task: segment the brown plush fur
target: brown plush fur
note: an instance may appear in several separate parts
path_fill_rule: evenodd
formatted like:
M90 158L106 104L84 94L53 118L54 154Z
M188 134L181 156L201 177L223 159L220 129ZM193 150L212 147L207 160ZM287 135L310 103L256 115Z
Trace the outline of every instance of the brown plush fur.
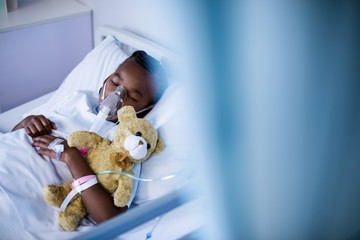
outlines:
M153 153L158 153L164 149L164 143L158 136L156 129L152 127L149 121L137 118L135 111L132 107L126 106L118 110L118 118L120 122L117 128L112 142L99 136L95 133L84 131L78 131L71 134L68 139L69 146L74 147L91 147L86 157L90 167L96 173L107 170L114 170L133 174L132 169L134 162L141 162L146 160ZM108 191L114 195L114 204L119 207L125 207L131 196L134 181L130 178L119 174L105 174L97 176L99 183ZM82 202L80 195L76 195L64 211L59 213L59 223L65 230L70 231L75 230L80 222L87 212ZM61 185L49 185L45 187L43 192L45 201L50 205L58 208L71 190L70 181ZM151 147L147 150L146 156L140 159L134 159L124 147L125 139L130 135L134 135L138 132L141 132L142 136Z

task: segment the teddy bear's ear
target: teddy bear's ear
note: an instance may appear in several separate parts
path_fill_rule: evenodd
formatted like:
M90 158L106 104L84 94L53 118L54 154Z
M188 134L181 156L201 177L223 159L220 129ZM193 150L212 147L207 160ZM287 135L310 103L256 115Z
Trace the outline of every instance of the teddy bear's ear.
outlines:
M136 114L135 109L131 106L125 106L121 108L120 108L117 113L119 122L124 121L128 120L126 119L136 118Z
M155 154L157 154L163 151L165 147L165 144L163 140L159 137L158 138L156 147L153 152Z

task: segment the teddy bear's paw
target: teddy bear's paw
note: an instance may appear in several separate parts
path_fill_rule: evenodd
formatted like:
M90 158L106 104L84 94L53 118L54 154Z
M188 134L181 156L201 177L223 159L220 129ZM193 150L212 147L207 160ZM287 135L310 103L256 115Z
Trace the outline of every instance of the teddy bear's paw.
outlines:
M117 189L114 194L114 204L119 207L123 207L127 205L129 200L130 200L132 192L132 187L133 187L131 178L126 177L121 177L119 180Z
M118 197L120 196L115 196L114 199L114 204L119 207L125 207L127 205L130 198L130 194L128 197L127 194L122 195L124 196Z
M86 215L86 210L82 202L80 197L76 197L68 206L65 211L59 213L59 221L60 225L64 230L68 231L72 231L76 230L77 227L81 221Z
M114 201L114 204L119 207L125 207L127 204L129 202L122 199L118 199Z
M44 199L49 205L59 208L61 205L61 204L67 195L69 191L68 189L62 186L54 185L48 185L43 189L43 193Z
M63 215L60 214L59 219L59 223L62 228L67 231L75 231L82 218L80 216L76 215L72 215L66 214L63 212L61 212Z

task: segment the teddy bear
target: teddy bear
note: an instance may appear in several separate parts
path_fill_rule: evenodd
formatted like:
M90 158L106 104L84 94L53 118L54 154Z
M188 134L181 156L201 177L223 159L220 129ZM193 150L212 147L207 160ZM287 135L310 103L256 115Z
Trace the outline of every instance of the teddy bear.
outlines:
M94 173L111 170L133 174L132 170L134 163L142 162L149 158L152 153L160 153L164 148L164 143L158 135L157 131L147 119L136 118L136 113L133 107L129 106L123 106L117 113L120 124L116 128L113 141L105 139L95 133L87 131L77 131L70 134L67 140L70 147L85 147L89 149L85 158ZM114 205L122 207L126 206L131 196L133 187L133 181L130 177L120 174L102 174L97 176L97 180L107 191L113 195ZM86 216L87 212L85 207L82 202L80 194L76 194L64 210L59 212L59 224L64 230L71 231L75 230L82 219ZM49 185L44 188L43 193L45 201L51 206L59 208L66 197L72 190L71 181L58 185Z

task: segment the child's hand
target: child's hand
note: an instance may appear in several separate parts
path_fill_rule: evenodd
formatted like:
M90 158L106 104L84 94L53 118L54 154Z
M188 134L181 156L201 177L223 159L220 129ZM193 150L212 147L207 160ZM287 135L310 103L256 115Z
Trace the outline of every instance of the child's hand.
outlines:
M53 159L56 159L56 152L53 150L48 148L48 147L55 139L59 138L52 135L43 135L41 136L35 137L34 136L32 145L38 148L38 150L37 150L39 154L44 155ZM63 139L63 140L60 144L64 145L64 149L61 153L58 160L62 161L66 163L72 159L81 158L82 158L82 156L78 149L70 147L67 143L67 141Z
M57 128L56 124L42 115L31 115L27 117L19 124L25 129L25 130L28 135L32 137L35 137L43 135L50 134L52 130L56 130Z

